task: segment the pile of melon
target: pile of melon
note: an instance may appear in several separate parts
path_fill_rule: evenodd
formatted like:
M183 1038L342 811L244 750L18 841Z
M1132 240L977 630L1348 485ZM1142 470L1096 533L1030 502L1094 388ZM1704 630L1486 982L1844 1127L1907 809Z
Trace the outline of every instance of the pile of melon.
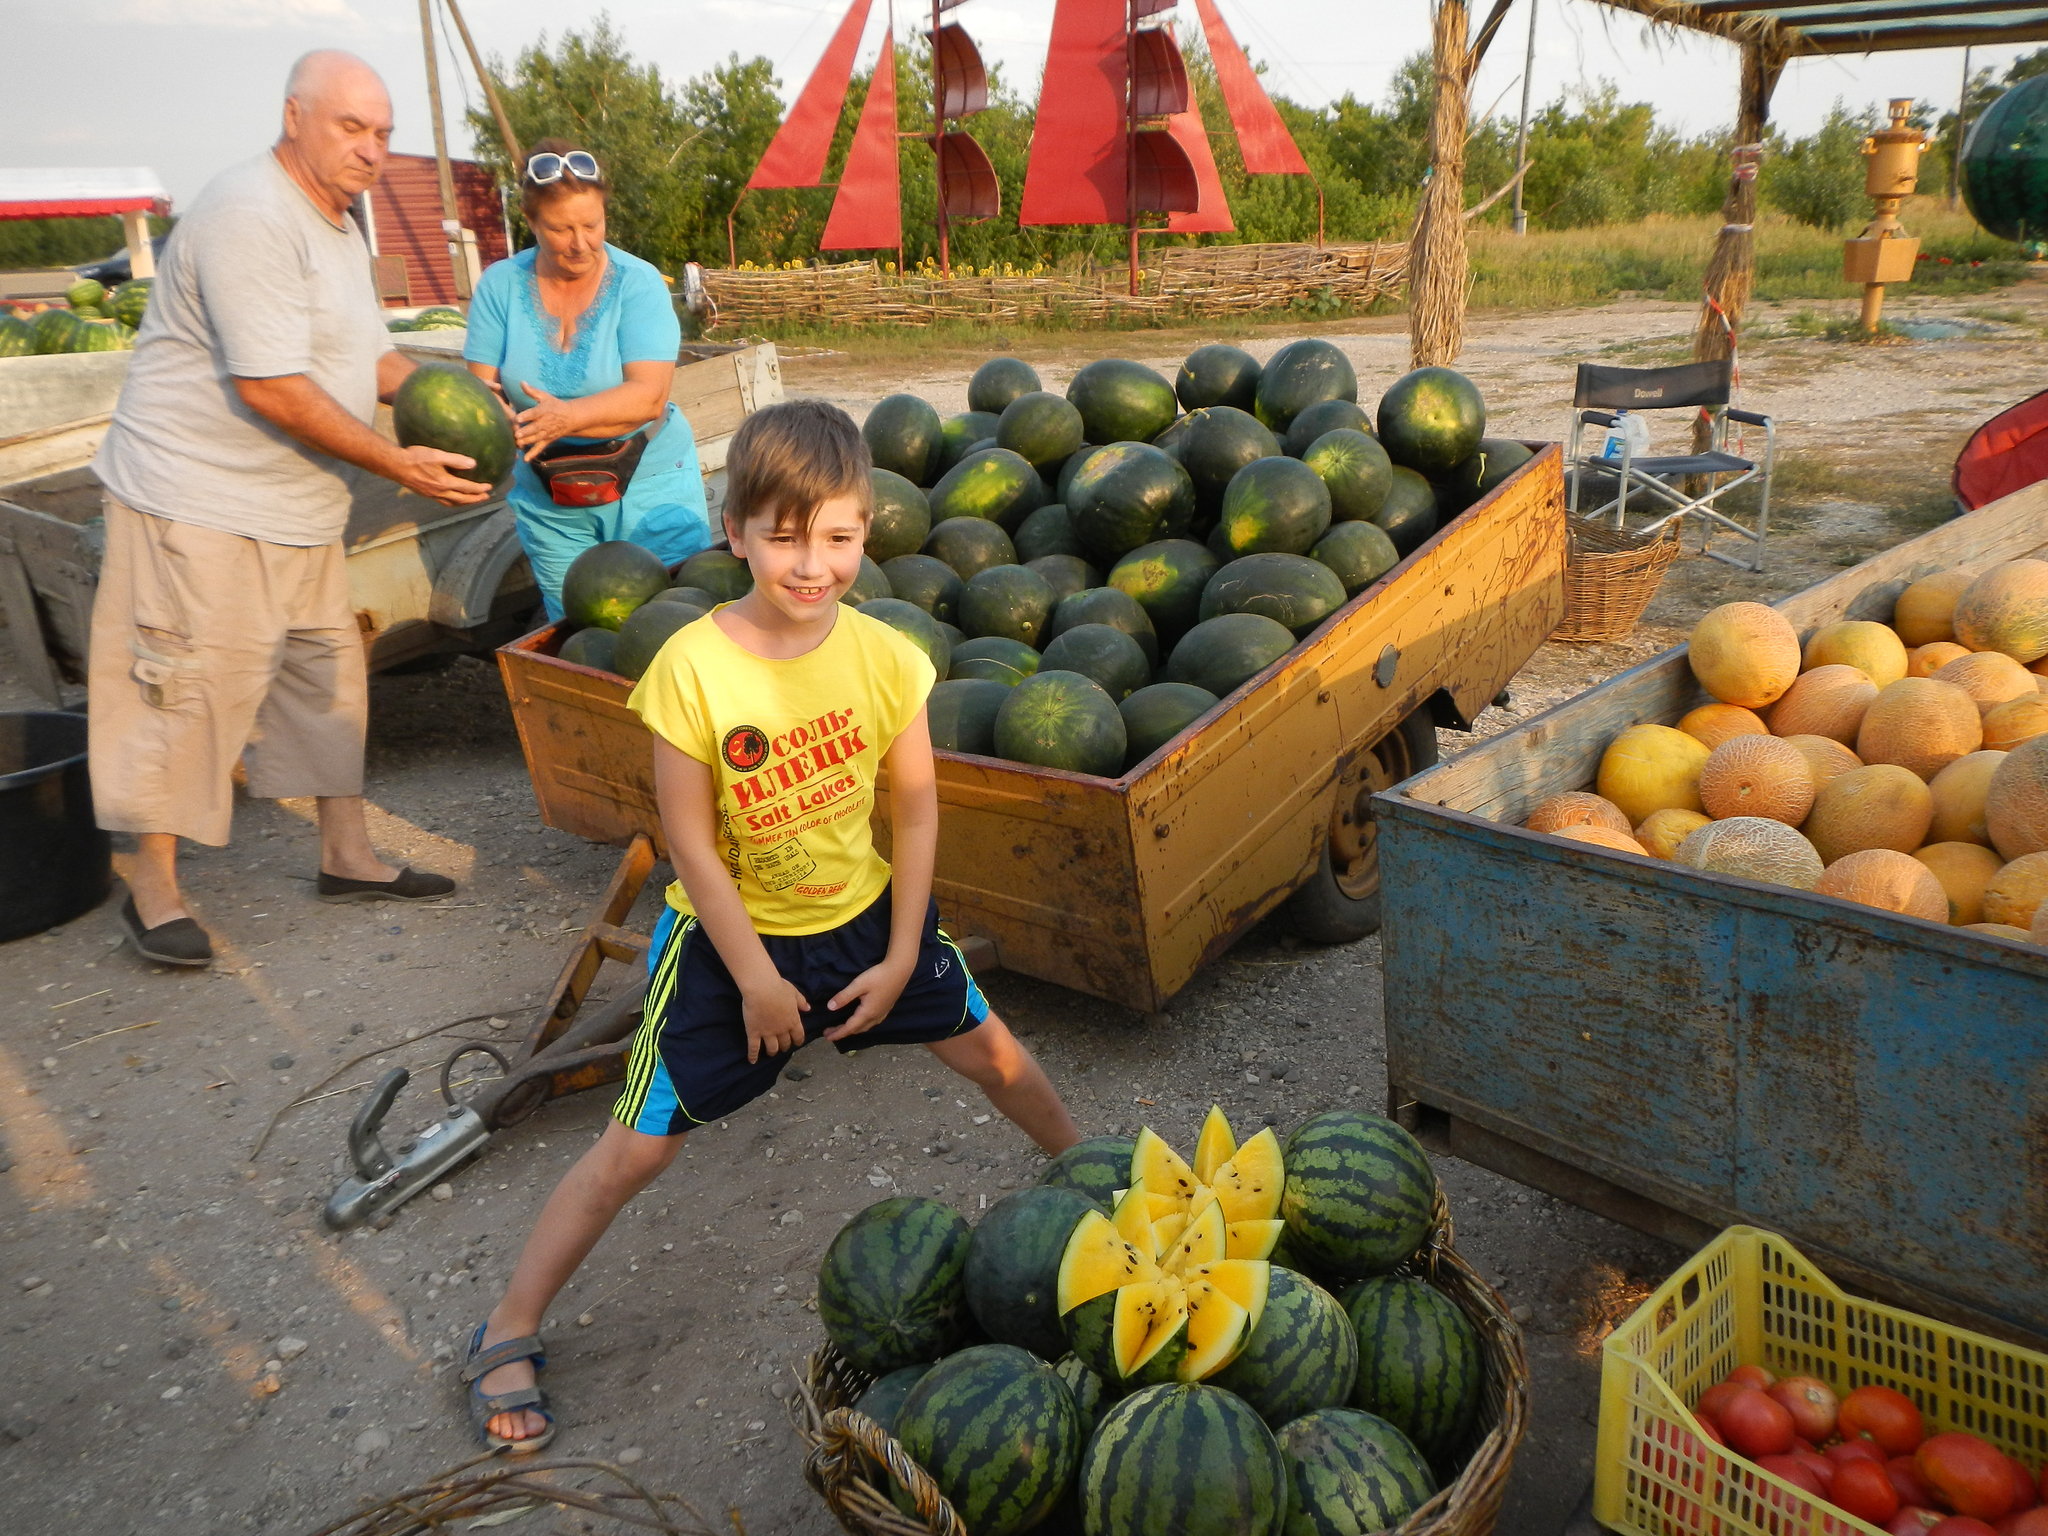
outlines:
M1629 726L1604 750L1594 791L1559 794L1537 804L1524 825L1596 847L1672 861L1704 871L1813 891L2010 940L2048 947L2048 560L2016 560L1976 572L1947 571L1916 580L1897 597L1890 625L1862 620L1831 623L1802 639L1778 610L1753 602L1730 603L1705 614L1691 636L1688 656L1694 676L1711 699L1670 725Z

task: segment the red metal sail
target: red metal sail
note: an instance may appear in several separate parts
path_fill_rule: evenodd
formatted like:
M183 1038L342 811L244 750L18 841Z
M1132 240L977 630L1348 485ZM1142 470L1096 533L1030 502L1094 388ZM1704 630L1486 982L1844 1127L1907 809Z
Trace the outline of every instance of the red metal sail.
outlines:
M1242 160L1247 171L1256 174L1309 174L1309 168L1253 69L1218 11L1215 0L1195 0L1227 111L1236 131Z
M869 92L861 112L820 246L828 250L896 248L902 244L893 36L885 32Z
M1124 223L1126 216L1126 0L1057 0L1019 216L1022 225Z
M792 107L746 185L749 189L817 186L822 182L831 142L845 98L855 56L870 10L871 0L854 0Z
M1186 153L1192 168L1199 196L1195 211L1171 214L1165 228L1174 233L1232 232L1235 228L1199 110L1192 109L1174 114L1169 118L1169 132Z
M1133 67L1132 109L1138 117L1167 116L1188 110L1191 94L1184 60L1172 33L1155 28L1136 31L1131 38Z
M996 173L985 151L972 136L963 132L950 132L936 138L943 212L948 221L970 221L995 217L1000 210L1000 187Z
M959 25L949 24L940 27L932 37L935 72L939 81L943 119L952 120L983 111L988 107L988 80L985 66L973 41Z

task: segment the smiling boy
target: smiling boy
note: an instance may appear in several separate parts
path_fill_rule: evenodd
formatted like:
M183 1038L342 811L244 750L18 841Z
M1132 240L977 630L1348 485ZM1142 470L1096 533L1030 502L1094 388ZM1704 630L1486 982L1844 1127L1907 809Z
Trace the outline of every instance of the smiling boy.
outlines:
M544 1312L625 1203L668 1166L689 1129L731 1114L769 1089L791 1052L822 1036L843 1052L878 1044L923 1044L1050 1154L1074 1144L1080 1133L1038 1064L988 1007L958 948L939 928L931 890L938 826L935 772L924 706L936 676L928 658L894 630L839 602L858 576L872 505L870 457L852 420L824 402L792 401L751 415L732 440L728 460L727 537L754 574L753 591L676 632L628 701L651 730L659 807L677 877L650 953L652 981L612 1123L550 1196L498 1306L473 1337L463 1371L472 1422L487 1446L529 1453L552 1440L555 1425L534 1382ZM889 771L894 868L874 850L869 821L878 768Z

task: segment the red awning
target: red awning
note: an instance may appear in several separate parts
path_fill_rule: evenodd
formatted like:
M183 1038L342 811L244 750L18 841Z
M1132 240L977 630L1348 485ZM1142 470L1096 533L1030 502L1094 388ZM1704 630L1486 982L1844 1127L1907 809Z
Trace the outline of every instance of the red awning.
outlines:
M38 168L0 169L0 219L98 217L145 210L167 216L172 202L152 169L131 167L108 169Z
M863 105L820 245L828 250L897 248L902 244L901 206L893 38L886 29L867 98Z
M832 139L846 94L854 60L868 16L871 0L852 0L851 6L747 184L748 188L810 187L821 184Z

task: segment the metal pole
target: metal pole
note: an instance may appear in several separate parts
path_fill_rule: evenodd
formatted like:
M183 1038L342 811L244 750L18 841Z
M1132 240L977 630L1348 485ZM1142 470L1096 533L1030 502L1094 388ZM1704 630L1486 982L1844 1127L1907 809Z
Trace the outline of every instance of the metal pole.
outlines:
M1135 86L1135 29L1134 0L1126 0L1126 198L1128 294L1135 297L1139 290L1139 244L1136 182L1137 134Z
M486 70L456 0L444 0L479 80L504 145L510 158L514 177L520 172L521 155L518 143L491 76Z
M943 155L943 138L946 127L944 112L944 86L937 41L941 25L941 0L933 0L932 15L931 50L934 94L933 103L934 122L933 145L935 160L936 218L941 276L950 277L949 227Z
M1536 31L1538 0L1529 0L1528 42L1521 92L1520 111L1516 144L1515 164L1518 173L1526 159L1526 152L1533 69L1536 50ZM1527 235L1523 194L1526 177L1517 180L1514 191L1512 229L1517 236Z
M1956 130L1948 169L1947 203L1952 210L1958 204L1960 184L1960 164L1967 127L1967 113L1971 73L1970 66L1971 49L1966 47L1963 54L1962 81L1959 97Z
M446 140L436 47L431 18L431 0L420 0L420 13L440 195L443 212L443 228L449 256L451 281L458 299L469 297L469 275Z

